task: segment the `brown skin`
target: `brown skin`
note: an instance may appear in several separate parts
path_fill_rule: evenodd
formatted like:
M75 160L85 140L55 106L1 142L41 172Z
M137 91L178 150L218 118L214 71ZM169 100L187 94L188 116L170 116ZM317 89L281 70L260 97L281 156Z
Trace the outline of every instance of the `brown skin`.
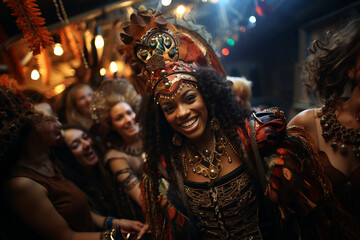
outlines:
M189 139L189 142L197 147L200 152L206 149L213 149L213 144L210 144L214 138L214 133L210 128L208 118L208 112L205 104L200 92L196 89L191 87L184 87L178 91L174 98L166 99L160 98L159 102L166 119L172 128ZM223 166L218 177L221 177L229 173L241 165L242 163L238 156L233 151L227 143L226 150L232 159L232 163L229 163L226 153L222 155L221 160ZM211 182L209 178L194 172L189 163L188 165L187 180L197 182Z
M29 227L46 239L57 240L99 240L100 232L87 232L81 233L72 231L64 218L57 212L54 206L48 197L48 192L42 185L26 177L15 177L5 183L5 189L6 195L14 210ZM25 166L47 176L53 176L54 172L52 163L47 154L49 147L56 145L57 141L60 124L55 118L50 116L51 112L45 111L41 108L37 109L35 105L35 109L41 111L44 115L45 119L35 124L34 128L27 137L26 142L26 152L20 160L19 165ZM120 225L123 232L137 233L140 238L147 230L147 226L139 222L122 219L115 219L112 226ZM91 212L92 219L97 227L101 228L105 217L96 214ZM42 168L42 164L46 164L48 168Z
M320 117L318 117L316 113L318 109L309 109L304 111L303 111L297 115L289 122L289 126L295 125L303 127L306 132L312 137L314 143L318 148L321 152L322 151L326 153L332 166L341 171L344 175L348 176L356 169L360 167L360 162L356 159L352 150L352 146L348 146L348 155L342 155L339 150L335 152L330 145L332 141L326 142L322 136L322 131L320 123ZM350 99L342 104L337 106L335 113L339 122L347 129L353 128L354 129L360 129L360 122L357 121L357 116L355 113L360 113L360 89L358 85L354 90ZM313 122L315 117L315 123Z
M138 123L135 122L135 113L132 109L127 103L123 102L119 102L113 106L110 110L111 128L119 134L126 145L139 148L142 146L142 143L138 136L139 130ZM110 170L114 173L122 169L131 168L126 159L114 158L109 161L109 166ZM127 192L132 199L137 202L138 206L143 206L143 201L141 198L141 192L140 187L138 182L132 189ZM129 176L128 172L117 176L117 181L122 182ZM137 179L133 179L130 183L131 185L131 182Z

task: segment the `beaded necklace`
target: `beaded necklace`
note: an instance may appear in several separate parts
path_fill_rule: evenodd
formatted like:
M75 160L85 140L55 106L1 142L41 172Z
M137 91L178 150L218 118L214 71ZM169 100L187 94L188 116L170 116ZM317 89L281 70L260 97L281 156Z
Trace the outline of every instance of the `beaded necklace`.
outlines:
M320 122L322 129L322 135L326 142L334 138L333 143L332 141L331 146L334 151L340 150L341 154L346 155L348 154L347 146L352 146L352 150L359 161L360 159L360 129L352 129L354 128L347 129L338 121L336 117L334 108L330 104L326 104L322 108L322 113L320 113L321 118Z
M232 163L232 160L225 148L228 143L236 154L238 154L234 148L225 136L218 136L215 133L213 144L212 146L213 150L206 149L203 151L199 151L195 146L191 145L186 145L185 150L181 153L181 157L183 162L184 174L187 178L188 164L189 162L193 172L202 175L211 179L211 180L216 179L219 175L223 167L221 159L224 153L227 157L229 163Z

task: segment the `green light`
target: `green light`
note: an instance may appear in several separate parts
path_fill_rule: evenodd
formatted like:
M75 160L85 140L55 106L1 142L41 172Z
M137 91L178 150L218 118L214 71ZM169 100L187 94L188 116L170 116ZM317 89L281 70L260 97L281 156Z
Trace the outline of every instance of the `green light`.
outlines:
M233 39L229 39L228 38L227 43L229 46L234 46L235 43Z

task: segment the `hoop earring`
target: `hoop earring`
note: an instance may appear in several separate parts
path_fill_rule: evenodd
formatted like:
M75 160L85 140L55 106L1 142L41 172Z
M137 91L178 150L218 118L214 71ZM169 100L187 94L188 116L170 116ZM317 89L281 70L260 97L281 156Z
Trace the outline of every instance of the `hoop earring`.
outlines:
M173 145L178 146L176 147L180 147L182 143L182 139L180 135L176 132L175 132L173 136L172 141Z
M218 131L220 128L220 123L219 121L215 116L214 114L210 122L210 128L214 131Z

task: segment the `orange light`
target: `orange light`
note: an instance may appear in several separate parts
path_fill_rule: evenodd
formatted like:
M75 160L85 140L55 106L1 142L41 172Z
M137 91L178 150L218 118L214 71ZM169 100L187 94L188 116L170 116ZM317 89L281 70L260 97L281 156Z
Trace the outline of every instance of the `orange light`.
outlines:
M241 32L245 32L246 31L246 27L245 26L241 26L240 29Z
M59 84L61 85L57 85L54 89L55 93L58 94L59 94L64 91L66 87L65 84Z
M256 13L260 16L263 16L263 12L261 7L260 6L256 6L255 9Z
M229 55L230 51L229 53L229 49L225 48L222 49L222 54L225 56Z

